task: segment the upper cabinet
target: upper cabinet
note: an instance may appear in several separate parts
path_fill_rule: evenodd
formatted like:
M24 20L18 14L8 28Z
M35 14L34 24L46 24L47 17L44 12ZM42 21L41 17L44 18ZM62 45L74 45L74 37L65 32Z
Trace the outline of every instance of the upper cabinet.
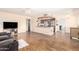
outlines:
M47 15L48 14L44 14L44 16L40 17L38 17L38 21L36 22L38 22L38 26L41 27L51 27L55 26L55 18Z

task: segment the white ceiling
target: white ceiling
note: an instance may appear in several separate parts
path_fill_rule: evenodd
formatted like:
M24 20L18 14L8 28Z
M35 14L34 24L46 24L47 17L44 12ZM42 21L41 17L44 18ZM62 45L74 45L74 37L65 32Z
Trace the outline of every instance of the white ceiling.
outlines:
M65 8L0 8L0 11L6 12L13 13L21 15L25 15L29 16L38 15L49 14L58 13L62 14L60 13L66 13L70 10L71 10L73 9ZM74 10L75 10L75 9L74 8Z
M26 15L25 11L29 11L29 8L0 8L0 11L5 12L13 13L22 15Z

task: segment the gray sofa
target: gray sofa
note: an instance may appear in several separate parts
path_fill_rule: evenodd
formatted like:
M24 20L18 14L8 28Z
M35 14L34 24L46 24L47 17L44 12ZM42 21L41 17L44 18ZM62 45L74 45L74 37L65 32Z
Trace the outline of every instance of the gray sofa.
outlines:
M11 34L10 33L2 32L0 34L0 51L18 51L18 41L12 37L11 38Z

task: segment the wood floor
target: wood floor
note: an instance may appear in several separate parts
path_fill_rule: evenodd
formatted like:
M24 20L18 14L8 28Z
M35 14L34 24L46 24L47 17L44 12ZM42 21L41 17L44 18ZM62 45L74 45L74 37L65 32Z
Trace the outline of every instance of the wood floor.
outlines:
M54 35L50 36L49 36L41 34L35 33L24 33L18 34L18 39L23 39L30 44L28 45L30 46L25 47L21 49L18 50L21 51L79 51L79 41L77 40L70 39L70 38L69 34L59 32Z

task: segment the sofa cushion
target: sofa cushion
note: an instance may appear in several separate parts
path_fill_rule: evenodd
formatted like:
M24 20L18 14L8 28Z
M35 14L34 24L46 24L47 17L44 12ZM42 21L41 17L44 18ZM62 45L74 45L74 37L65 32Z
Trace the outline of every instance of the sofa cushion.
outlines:
M4 36L0 36L0 41L6 40L12 38L7 35L2 35Z
M0 32L0 36L6 35L10 35L10 33L4 32Z
M10 44L14 41L13 39L10 39L6 40L0 41L0 47Z

